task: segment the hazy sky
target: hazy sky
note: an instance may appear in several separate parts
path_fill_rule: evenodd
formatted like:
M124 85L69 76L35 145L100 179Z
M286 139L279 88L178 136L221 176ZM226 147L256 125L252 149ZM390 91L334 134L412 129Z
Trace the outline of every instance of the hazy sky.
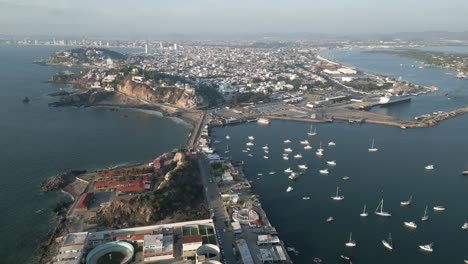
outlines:
M111 35L152 35L174 33L198 34L203 33L229 34L246 33L285 33L298 32L351 34L358 33L387 33L407 31L431 31L435 30L462 31L468 30L468 0L257 0L139 0L133 1L125 0L0 0L0 34L42 34L55 35L68 34Z

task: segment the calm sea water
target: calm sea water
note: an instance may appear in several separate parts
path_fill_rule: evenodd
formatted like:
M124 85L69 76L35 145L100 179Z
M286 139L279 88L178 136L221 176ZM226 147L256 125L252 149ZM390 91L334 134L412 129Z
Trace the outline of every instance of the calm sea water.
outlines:
M435 86L439 88L438 92L433 93L423 96L413 97L411 102L395 105L388 107L378 107L373 109L373 111L391 115L403 119L411 119L419 115L430 113L437 111L450 111L462 107L468 106L468 80L462 80L455 78L456 71L448 69L427 67L420 69L421 63L416 61L407 59L392 55L373 53L364 53L358 50L348 51L334 51L323 51L323 55L329 58L351 66L357 67L366 71L395 77L396 78L400 77L415 84L426 86ZM438 47L432 49L437 50L468 53L468 48L458 46L453 47Z
M468 177L461 175L461 171L468 166L468 116L464 115L441 123L432 128L402 130L398 128L373 125L352 125L345 123L319 124L317 137L307 137L309 124L274 120L268 127L252 123L213 129L213 137L223 142L215 147L222 153L228 143L231 148L232 159L244 161L247 173L273 225L278 229L283 240L301 252L297 257L293 256L295 263L311 263L314 257L321 257L325 263L339 263L341 253L355 257L355 262L364 264L463 263L463 259L468 259L468 233L461 229L461 225L468 220L468 208L465 203L468 199ZM360 53L359 51L341 52L334 51L324 55L342 62L371 72L401 77L417 84L438 86L441 91L427 96L416 97L409 103L374 110L402 118L411 118L418 115L439 110L449 111L468 104L468 81L455 79L451 70L431 68L418 69L420 63L390 55ZM283 171L289 167L298 172L298 164L305 164L310 168L293 183ZM383 197L386 211L392 212L392 217L387 219L375 216L373 212ZM249 135L256 138L251 157L242 152ZM285 139L291 139L290 147L294 150L288 162L282 159ZM382 246L381 240L387 238L391 231L395 249L391 253ZM336 160L337 166L331 169L328 176L320 175L318 171L327 167L326 160ZM338 185L346 199L340 203L330 199ZM434 242L434 252L429 254L419 251L418 245ZM358 247L352 249L344 247L351 231ZM325 154L321 159L314 155L321 140L325 149ZM404 227L403 221L416 221L418 228L412 231ZM307 152L299 142L307 138L312 143L313 149ZM429 208L430 219L426 222L420 222L426 204ZM433 212L432 207L439 204L446 205L447 211L440 213ZM374 137L379 151L371 154L367 151ZM414 203L408 207L401 207L400 202L408 199L412 194ZM370 216L365 219L359 217L365 203ZM269 144L270 154L265 154L261 147ZM434 164L435 170L427 171L423 168L429 164ZM329 224L325 223L327 216L333 216L335 221ZM291 157L298 153L302 153L302 161ZM336 141L337 147L328 147L328 141ZM295 187L293 192L285 193L288 186ZM349 181L342 181L343 176L352 177ZM226 142L225 137L229 133L231 140ZM269 171L275 171L276 175L269 175ZM302 200L307 195L311 200Z
M55 100L46 95L57 90L59 86L45 83L59 68L39 66L31 63L33 60L45 58L53 52L65 48L57 47L23 46L0 46L0 164L0 210L2 214L0 221L0 263L34 263L31 259L40 243L55 223L55 218L52 212L53 207L62 195L58 193L39 193L39 184L46 178L67 169L95 169L125 163L143 162L182 144L190 128L184 125L178 124L168 119L133 111L122 111L112 112L104 108L49 108L46 104ZM21 102L26 95L32 101L26 105Z
M357 263L371 264L398 263L404 264L421 263L461 263L468 258L468 233L460 228L468 218L468 208L466 204L468 197L468 177L460 175L463 168L468 168L468 116L464 115L442 123L436 127L411 130L372 125L352 125L344 123L319 124L317 137L307 137L308 124L274 120L269 126L262 126L254 123L213 129L213 137L223 142L215 147L222 153L228 143L234 160L244 160L248 178L253 181L253 186L271 222L279 231L281 238L301 252L294 258L295 263L311 263L314 257L321 257L325 263L339 263L340 254L354 256ZM309 168L295 183L288 179L283 170L289 167L298 172L298 165L306 163ZM375 216L373 212L383 197L385 210L392 213L392 217L387 219ZM249 135L255 136L255 145L252 149L253 157L249 157L242 151ZM389 252L381 245L381 240L388 238L388 232L392 233L395 248L394 252ZM292 142L290 146L293 150L289 161L282 160L282 154L287 146L282 141L289 138ZM418 245L434 242L435 253L429 254L418 251ZM331 169L328 176L319 175L319 170L327 167L326 160L336 160L337 166ZM338 203L330 199L338 185L346 199ZM353 249L346 248L344 244L348 240L349 232L353 232L353 237L359 245ZM298 141L308 139L314 148L310 151L305 151ZM430 219L422 224L420 220L427 204L430 208ZM434 214L432 207L438 204L446 205L448 211ZM418 228L412 231L404 227L403 221L416 221ZM325 150L322 159L314 156L321 140ZM413 205L401 208L400 202L408 199L413 194ZM367 220L359 217L365 203L370 214ZM379 151L373 154L367 151L373 138ZM434 163L435 171L425 171L424 166ZM302 152L303 160L295 160L292 155ZM269 154L264 154L262 148L266 143L270 147ZM324 223L328 215L335 218L334 223ZM294 186L294 192L286 193L287 186ZM333 147L326 146L329 141L335 141L337 145ZM231 139L227 144L225 135L230 135ZM343 176L352 177L347 181L342 181ZM309 196L311 200L302 200L303 196ZM269 175L269 171L275 171L276 175ZM264 159L263 155L269 155L269 160Z

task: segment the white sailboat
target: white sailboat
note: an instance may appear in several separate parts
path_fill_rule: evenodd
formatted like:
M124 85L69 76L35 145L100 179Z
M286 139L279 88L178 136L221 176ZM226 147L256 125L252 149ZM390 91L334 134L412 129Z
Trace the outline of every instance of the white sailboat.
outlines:
M412 201L412 194L409 198L409 200L400 202L400 205L403 206L407 206L411 205Z
M370 152L377 152L378 150L379 149L374 146L375 141L373 138L371 146L368 150Z
M252 136L248 136L248 140L253 141L255 138Z
M267 143L266 145L261 148L264 150L268 150L269 148Z
M446 209L444 206L440 205L436 206L433 207L434 211L445 211Z
M327 165L332 166L336 166L336 161L334 160L330 161L327 161Z
M226 150L223 152L226 154L230 152L229 145L226 145Z
M422 216L421 221L427 221L429 219L428 212L428 206L426 205L423 217Z
M324 170L319 170L319 173L322 174L329 174L329 173L328 169L322 169Z
M382 199L375 211L374 213L379 216L385 217L389 217L392 215L388 212L383 211L383 204L384 200Z
M286 154L286 156L283 156L283 160L289 160L289 158Z
M310 129L311 130L307 133L309 136L313 136L317 135L316 128L315 128L313 132L312 129L313 126L311 124Z
M229 135L228 135L226 135L226 139L228 139L229 141L230 137Z
M249 146L254 146L254 143L250 142L247 142L246 145Z
M309 145L308 145L304 146L305 151L306 150L309 150L313 148Z
M382 243L387 249L392 250L393 250L393 244L392 240L391 233L389 233L389 236L387 240L382 240Z
M464 230L467 230L468 228L468 222L465 222L462 226L461 228Z
M287 153L291 153L292 151L292 149L291 148L287 148L283 150Z
M294 158L297 159L301 159L302 157L302 155L301 154L298 154L294 155Z
M415 229L417 228L417 224L413 221L405 221L404 224L405 226L411 228Z
M317 150L315 154L320 157L321 156L323 156L323 151L321 151Z
M344 200L344 195L339 195L339 187L337 186L336 192L335 196L331 196L331 200L332 199L336 201L339 201Z
M299 173L292 172L288 177L289 179L294 180L298 178L299 178L300 174L299 176Z
M282 142L286 144L292 143L291 142L291 140L287 139Z
M331 140L328 144L328 146L336 146L336 143L332 141Z
M291 168L288 168L283 171L286 173L292 173L293 172Z
M366 211L366 205L364 205L363 212L359 215L362 217L367 217L368 215L368 213Z
M356 241L354 240L352 240L352 233L350 232L349 240L346 244L345 242L345 246L350 247L355 247L356 245Z
M286 192L290 192L293 191L293 187L289 186L286 190Z
M307 170L308 168L306 164L301 164L303 165L298 165L298 168L303 170Z
M419 245L419 248L424 251L431 252L433 252L433 243L429 243L431 244L421 245Z
M424 169L429 170L433 170L434 169L434 165L430 164L424 167L426 168Z
M263 156L264 159L269 159L269 157L267 156Z
M302 140L304 141L300 141L300 144L305 145L309 145L310 144L308 140Z
M320 140L319 149L316 150L322 152L325 150L322 148L322 143Z

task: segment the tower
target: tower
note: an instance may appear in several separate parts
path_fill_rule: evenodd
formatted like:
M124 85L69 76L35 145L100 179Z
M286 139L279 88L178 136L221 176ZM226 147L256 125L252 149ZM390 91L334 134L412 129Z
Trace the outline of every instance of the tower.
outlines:
M148 54L148 44L145 43L145 54Z

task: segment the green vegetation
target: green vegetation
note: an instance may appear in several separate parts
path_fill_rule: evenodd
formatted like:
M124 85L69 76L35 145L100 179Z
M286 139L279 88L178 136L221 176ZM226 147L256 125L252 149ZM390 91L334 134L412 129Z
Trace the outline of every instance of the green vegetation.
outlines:
M347 82L346 85L353 88L357 90L368 92L373 91L383 90L391 88L393 84L389 83L384 83L384 84L380 86L373 82L369 80L368 81L362 80L357 81Z
M245 93L239 93L234 96L231 101L231 105L236 106L241 104L250 103L257 103L261 101L264 102L270 102L271 99L268 95L261 93L247 92Z
M397 55L401 57L408 58L414 60L420 61L427 65L437 67L442 67L451 68L465 72L468 72L468 55L460 53L449 53L433 51L428 51L413 49L399 49L397 50L383 50L365 51L368 53L380 53L384 54Z
M206 84L201 84L196 87L196 90L197 94L201 96L204 100L208 107L216 107L224 103L224 99L222 95L215 86Z

